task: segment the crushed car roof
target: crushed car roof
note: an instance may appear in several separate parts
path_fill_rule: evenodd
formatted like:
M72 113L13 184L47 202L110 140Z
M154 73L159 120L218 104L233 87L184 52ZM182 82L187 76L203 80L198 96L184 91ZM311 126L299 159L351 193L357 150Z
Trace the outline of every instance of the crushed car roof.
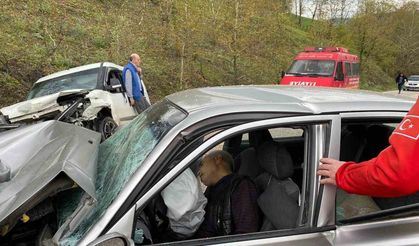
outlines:
M413 99L394 97L379 93L361 90L340 89L321 87L298 87L274 85L272 86L237 86L213 87L193 89L173 94L167 97L171 101L188 112L193 113L199 111L204 111L207 115L213 113L218 114L238 112L287 112L311 114L316 114L336 112L384 111L408 111L414 102Z
M2 163L10 169L10 179L0 183L0 221L2 221L12 213L35 196L60 174L64 174L93 198L95 198L95 188L96 168L98 152L98 148L100 141L100 134L86 129L62 122L54 121L48 121L41 123L12 130L0 133L0 159Z

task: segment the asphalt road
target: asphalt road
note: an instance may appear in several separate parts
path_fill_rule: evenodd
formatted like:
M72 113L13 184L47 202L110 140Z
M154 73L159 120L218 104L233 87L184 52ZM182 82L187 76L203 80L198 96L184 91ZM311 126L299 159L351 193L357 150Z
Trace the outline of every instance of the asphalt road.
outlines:
M383 93L386 94L399 97L406 97L410 98L417 99L419 94L419 91L402 91L401 94L398 94L398 91L396 90L392 91L388 91Z

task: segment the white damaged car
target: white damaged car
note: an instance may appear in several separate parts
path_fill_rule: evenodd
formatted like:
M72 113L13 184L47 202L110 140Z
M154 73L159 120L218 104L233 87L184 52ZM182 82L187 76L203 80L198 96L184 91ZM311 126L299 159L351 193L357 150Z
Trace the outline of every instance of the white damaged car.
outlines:
M130 106L122 81L122 71L123 67L109 62L103 62L72 68L68 70L58 72L41 78L35 82L28 95L27 100L1 109L0 112L4 115L8 117L11 123L25 125L53 119L70 123L100 132L103 140L111 136L118 126L122 125L132 120L137 114L134 108ZM146 99L150 103L146 88L143 83Z

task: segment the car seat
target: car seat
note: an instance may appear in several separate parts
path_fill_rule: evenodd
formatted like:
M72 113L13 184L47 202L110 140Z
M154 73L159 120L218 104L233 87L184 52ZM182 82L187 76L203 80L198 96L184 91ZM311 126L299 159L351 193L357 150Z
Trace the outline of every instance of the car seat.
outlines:
M254 180L262 171L258 162L256 149L252 147L249 148L241 152L235 160L235 163L237 163L238 169L236 172L240 175L247 176Z
M258 204L264 216L262 224L261 231L266 231L280 229L292 228L296 226L299 210L299 198L300 192L298 186L294 183L290 177L293 175L293 164L291 156L284 146L271 140L262 144L257 150L257 156L259 164L263 170L263 172L255 178L255 182L262 193L261 194L258 199Z
M372 125L368 126L366 134L366 144L362 154L360 158L360 161L364 161L369 160L375 157L383 150L387 147L389 146L389 138L392 133L394 129L395 128L388 126L384 125L380 125L374 124L376 125Z
M228 139L224 142L223 150L224 150L228 152L232 155L233 158L236 158L239 154L241 149L240 148L242 140L242 134L235 136Z
M257 148L262 144L265 142L273 141L273 139L268 129L264 129L262 130L258 130L250 132L249 133L249 142L251 147Z
M256 153L257 150L262 143L269 141L273 141L272 137L268 129L263 129L265 130L260 130L249 132L249 141L250 147L242 151L235 157L234 162L234 166L233 171L241 175L248 176L253 179L262 172L258 164Z
M342 128L341 143L340 160L345 161L352 161L359 162L361 158L362 153L363 153L367 143L366 137L367 133L367 127L364 125L347 125Z

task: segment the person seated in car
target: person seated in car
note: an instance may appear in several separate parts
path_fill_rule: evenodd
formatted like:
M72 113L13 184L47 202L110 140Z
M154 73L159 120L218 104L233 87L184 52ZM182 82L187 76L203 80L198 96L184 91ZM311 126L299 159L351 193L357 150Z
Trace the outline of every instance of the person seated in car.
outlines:
M259 210L257 204L258 193L255 185L250 178L232 173L233 167L233 158L227 151L217 150L209 153L203 158L200 166L199 175L203 184L207 186L205 194L208 200L205 210L206 214L203 222L195 235L196 238L208 237L255 232L259 230Z

